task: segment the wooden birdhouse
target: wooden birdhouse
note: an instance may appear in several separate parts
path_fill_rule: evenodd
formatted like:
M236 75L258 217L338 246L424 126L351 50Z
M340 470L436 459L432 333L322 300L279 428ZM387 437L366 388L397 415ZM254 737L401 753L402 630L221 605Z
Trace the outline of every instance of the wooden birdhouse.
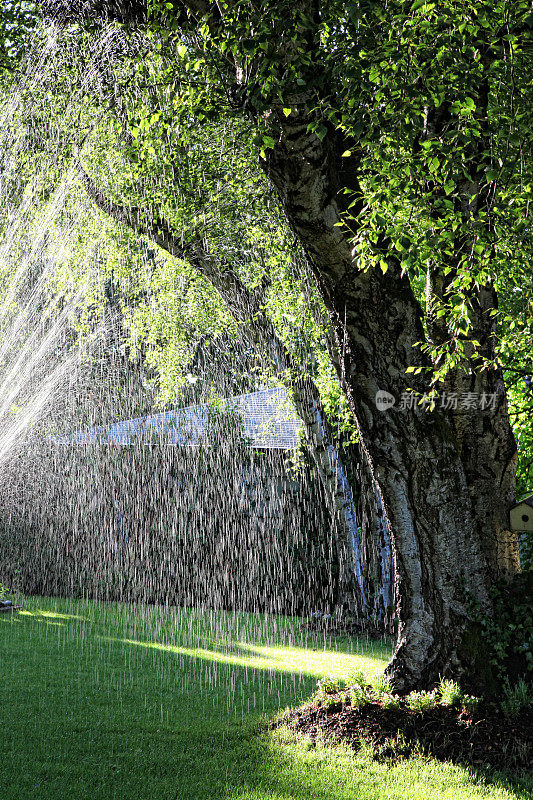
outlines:
M530 494L514 505L510 511L510 529L519 532L533 531L533 494Z

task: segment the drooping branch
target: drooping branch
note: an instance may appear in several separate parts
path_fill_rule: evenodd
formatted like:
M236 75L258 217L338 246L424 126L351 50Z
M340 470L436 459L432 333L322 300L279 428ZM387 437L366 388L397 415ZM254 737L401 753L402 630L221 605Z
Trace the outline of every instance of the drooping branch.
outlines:
M223 299L233 316L239 321L249 321L261 312L261 307L264 299L261 293L253 294L230 268L224 269L207 253L201 245L191 243L173 233L167 223L157 216L151 216L148 211L131 206L126 206L116 203L104 194L80 165L79 170L80 178L88 195L99 208L116 221L137 233L146 236L168 253L191 264L200 274L210 282Z
M295 408L303 423L306 442L325 489L331 511L336 522L337 548L340 564L340 602L353 610L359 605L366 612L366 599L358 528L356 518L354 498L316 387L310 378L298 378L291 354L279 337L271 321L263 310L264 288L252 293L231 268L222 269L213 257L208 254L201 243L192 244L175 235L165 221L151 216L146 210L119 205L104 194L80 165L80 177L88 195L102 211L119 223L125 225L138 234L146 236L169 254L186 261L211 283L235 318L246 323L252 339L269 357L274 370L285 382L289 381ZM359 603L353 608L354 576L360 591Z

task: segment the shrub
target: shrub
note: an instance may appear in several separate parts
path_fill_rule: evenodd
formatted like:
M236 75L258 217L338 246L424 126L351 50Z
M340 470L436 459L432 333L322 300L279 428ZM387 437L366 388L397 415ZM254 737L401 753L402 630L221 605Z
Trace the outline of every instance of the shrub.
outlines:
M467 597L470 618L474 626L469 646L472 650L489 653L485 671L480 665L480 671L486 673L481 679L487 689L494 694L508 682L515 682L521 678L530 681L533 674L533 652L532 648L533 636L533 571L518 575L511 583L501 583L494 586L491 592L493 603L493 615L489 616L484 613L479 604L471 597Z

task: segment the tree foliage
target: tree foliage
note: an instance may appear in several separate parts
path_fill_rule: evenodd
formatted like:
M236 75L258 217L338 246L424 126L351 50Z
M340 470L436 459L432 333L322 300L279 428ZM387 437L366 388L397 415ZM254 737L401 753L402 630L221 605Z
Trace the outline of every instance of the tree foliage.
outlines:
M38 25L39 19L37 15L35 4L24 0L5 0L0 18L0 69L12 71L16 71L23 60L28 47L28 41Z
M259 168L267 170L279 129L277 118L296 116L304 106L311 117L310 127L322 141L341 134L347 145L338 156L345 195L343 225L351 234L358 268L387 270L391 250L409 275L424 316L427 338L420 346L431 358L412 370L430 369L428 388L441 385L449 371L467 359L486 367L498 362L506 369L511 415L519 441L519 495L531 485L530 367L531 333L531 241L529 226L531 125L526 124L531 95L530 10L526 2L479 4L467 10L461 3L321 3L319 17L306 4L282 2L260 10L240 2L182 8L182 3L148 3L148 25L133 42L118 29L111 39L113 56L102 57L97 83L79 99L83 108L65 155L77 158L76 143L88 136L93 143L83 162L110 196L163 218L190 241L200 240L253 288L269 282L265 303L277 328L307 370L318 371L326 404L338 409L340 394L324 344L324 310L302 269L295 271L295 244L277 210L276 201ZM105 235L118 244L100 257L101 287L112 277L122 298L133 352L144 342L167 399L175 398L198 340L233 325L211 288L183 263L177 275L175 261L157 257L152 274L138 268L145 245L130 245L111 223ZM472 312L472 290L488 284L498 291L499 307L491 308L499 347L490 353L476 341ZM12 3L3 13L4 41L23 49L36 22L32 5ZM94 26L91 21L85 31L71 30L79 55L61 73L68 105L75 70L81 73L93 54ZM84 218L87 249L96 230L89 211ZM425 295L428 276L439 276L440 291ZM69 260L85 265L88 256L81 257L80 245Z

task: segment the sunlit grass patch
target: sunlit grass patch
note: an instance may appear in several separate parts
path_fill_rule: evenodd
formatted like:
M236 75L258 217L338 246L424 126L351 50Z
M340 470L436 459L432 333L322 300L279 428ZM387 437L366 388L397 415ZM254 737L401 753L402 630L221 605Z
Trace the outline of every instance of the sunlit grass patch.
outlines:
M475 774L463 767L440 763L429 758L417 757L396 764L376 762L373 757L371 748L364 744L356 754L351 748L341 744L332 748L319 741L316 745L306 738L296 740L289 728L272 732L268 740L263 738L268 768L263 787L243 786L239 792L228 792L228 800L266 800L272 798L295 798L321 800L413 800L507 800L530 797L531 786L522 789L509 785L504 776L490 780Z
M18 612L20 616L25 616L58 620L74 619L81 620L87 619L88 618L75 614L63 613L40 608L32 610L22 610Z
M274 672L281 672L318 677L327 675L337 679L346 679L356 667L363 667L370 671L385 667L387 661L381 657L339 652L334 650L309 650L301 647L255 646L247 642L228 642L224 645L219 644L211 649L200 647L183 647L157 642L142 641L130 639L119 639L121 643L139 647L218 663Z

